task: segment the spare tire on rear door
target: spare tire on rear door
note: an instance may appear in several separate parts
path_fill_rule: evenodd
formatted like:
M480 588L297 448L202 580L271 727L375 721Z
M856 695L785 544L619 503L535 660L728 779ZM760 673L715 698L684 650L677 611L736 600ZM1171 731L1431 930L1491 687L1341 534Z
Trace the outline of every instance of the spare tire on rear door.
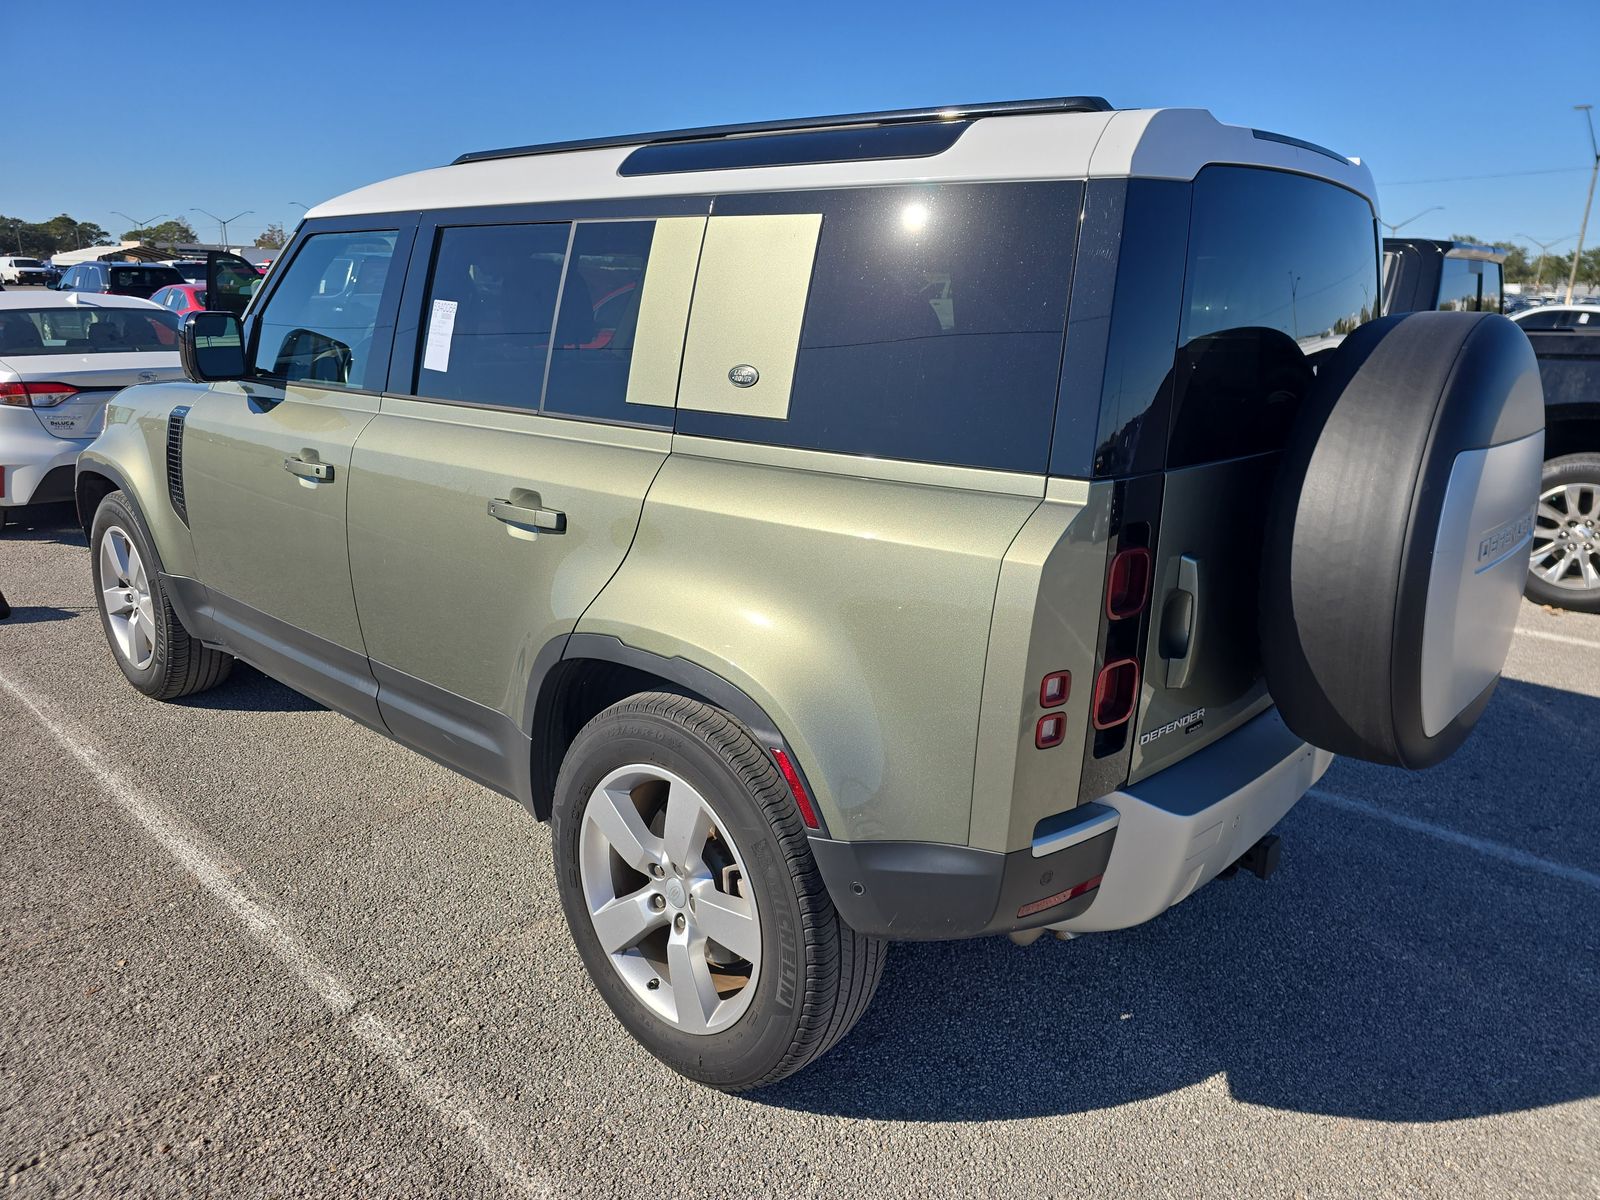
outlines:
M1429 312L1380 319L1358 328L1320 364L1317 381L1291 435L1270 502L1260 593L1262 651L1269 688L1286 724L1308 742L1338 754L1418 769L1440 762L1462 743L1489 701L1509 648L1527 569L1543 449L1543 400L1537 365L1527 338L1515 324L1495 314Z

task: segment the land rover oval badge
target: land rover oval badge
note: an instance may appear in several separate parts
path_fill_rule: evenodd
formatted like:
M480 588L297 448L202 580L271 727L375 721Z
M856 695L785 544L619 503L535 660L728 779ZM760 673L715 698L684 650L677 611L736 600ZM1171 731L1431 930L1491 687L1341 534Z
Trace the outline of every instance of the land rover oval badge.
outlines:
M756 368L748 364L742 364L732 367L728 373L728 378L735 386L743 388L751 387L758 382L759 374Z

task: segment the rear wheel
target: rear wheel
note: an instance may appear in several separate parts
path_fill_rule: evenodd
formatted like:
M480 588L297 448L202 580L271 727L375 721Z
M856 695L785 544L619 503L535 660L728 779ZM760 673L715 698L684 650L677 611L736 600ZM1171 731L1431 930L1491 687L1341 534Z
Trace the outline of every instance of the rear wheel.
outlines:
M1587 612L1600 612L1600 454L1573 454L1544 463L1526 595L1537 603Z
M842 1039L866 1009L882 972L885 943L854 932L839 919L816 869L795 804L769 756L729 714L692 699L663 693L644 693L606 709L579 732L562 766L552 817L560 897L578 949L596 988L631 1035L663 1062L690 1078L732 1092L770 1084L810 1063Z
M141 519L122 491L112 491L100 502L91 529L91 563L97 602L107 640L120 670L139 691L158 699L172 699L208 689L225 679L231 670L232 657L193 638L175 615L161 581L159 560Z

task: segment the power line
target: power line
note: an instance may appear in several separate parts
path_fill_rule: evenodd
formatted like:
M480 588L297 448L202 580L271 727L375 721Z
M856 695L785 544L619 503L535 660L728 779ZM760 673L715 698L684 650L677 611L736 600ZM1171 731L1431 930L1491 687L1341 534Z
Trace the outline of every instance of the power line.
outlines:
M1555 174L1581 172L1589 168L1573 167L1520 171L1490 174L1395 181L1378 181L1380 186L1386 187L1501 179Z

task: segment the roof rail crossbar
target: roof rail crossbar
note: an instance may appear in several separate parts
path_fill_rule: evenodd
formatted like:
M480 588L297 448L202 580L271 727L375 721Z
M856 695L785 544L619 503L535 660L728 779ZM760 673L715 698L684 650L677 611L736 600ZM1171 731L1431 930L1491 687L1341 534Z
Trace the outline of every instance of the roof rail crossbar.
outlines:
M1105 99L1095 96L1076 96L857 113L713 126L555 142L465 153L456 158L451 165L580 150L706 140L856 126L871 126L954 120L969 120L983 117L1053 113L1112 112L1112 107Z

